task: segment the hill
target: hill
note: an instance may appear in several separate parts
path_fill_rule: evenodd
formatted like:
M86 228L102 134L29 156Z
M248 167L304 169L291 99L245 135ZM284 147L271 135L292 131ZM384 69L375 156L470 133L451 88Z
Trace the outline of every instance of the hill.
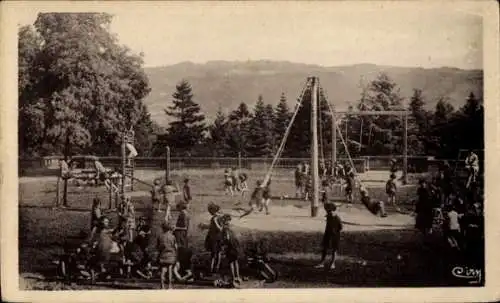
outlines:
M204 64L185 62L169 66L145 68L149 77L152 90L146 101L153 119L165 127L168 121L163 109L171 103L171 96L175 89L175 85L182 79L188 80L193 88L194 100L199 103L207 117L212 119L219 106L227 112L236 108L238 103L245 102L252 107L260 93L266 103L277 104L281 93L284 92L291 106L299 95L307 77L313 75L319 77L322 86L326 89L329 101L335 104L340 109L346 109L349 104L356 104L361 92L360 84L369 82L383 71L400 87L401 95L407 99L411 96L414 88L422 89L429 109L433 108L440 97L447 97L455 107L461 107L470 91L479 96L483 96L483 72L479 70L464 70L448 67L429 69L405 67L382 66L371 64L363 64L329 67L279 61L249 61L243 62L211 61Z

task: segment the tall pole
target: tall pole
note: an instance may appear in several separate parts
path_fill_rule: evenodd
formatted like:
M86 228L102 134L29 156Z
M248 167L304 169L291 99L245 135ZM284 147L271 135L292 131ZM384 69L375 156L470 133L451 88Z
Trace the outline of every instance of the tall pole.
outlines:
M123 132L122 137L121 151L122 155L122 176L121 189L121 193L122 203L124 200L124 198L126 186L126 177L127 179L126 173L127 175L126 164L127 160L126 159L126 134L127 133Z
M337 148L336 141L337 141L336 137L337 133L336 124L336 118L335 109L332 105L332 111L333 109L332 116L332 167L334 166L337 161Z
M170 149L168 145L166 148L166 169L165 174L166 172L165 179L166 181L170 179Z
M313 194L311 198L311 216L316 218L319 204L319 183L318 142L318 132L317 128L318 124L317 118L318 104L318 86L317 79L313 76L312 80L311 107L311 119L312 139L311 141L312 145L311 152L312 150L311 157L312 164L311 166L312 170L311 171L313 190Z
M408 144L407 139L408 133L407 135L408 123L408 115L406 112L404 115L404 128L403 147L404 149L403 154L404 152L403 159L403 184L407 184L408 180L408 175L407 177L408 171Z

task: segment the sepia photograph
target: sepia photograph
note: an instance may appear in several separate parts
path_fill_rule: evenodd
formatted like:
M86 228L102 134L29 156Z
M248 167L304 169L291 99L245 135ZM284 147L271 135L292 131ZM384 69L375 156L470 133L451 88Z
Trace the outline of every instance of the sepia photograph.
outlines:
M57 3L39 8L35 2L10 3L16 38L17 98L17 124L10 127L17 141L7 148L17 154L16 192L11 192L16 210L17 265L19 291L160 290L201 290L217 289L250 290L372 288L459 288L482 289L488 282L485 252L487 247L485 211L494 200L485 199L486 142L485 137L485 7L464 1L464 8L448 2L437 5L418 1L401 5L390 2L210 2L194 3L162 2L116 4L57 7Z

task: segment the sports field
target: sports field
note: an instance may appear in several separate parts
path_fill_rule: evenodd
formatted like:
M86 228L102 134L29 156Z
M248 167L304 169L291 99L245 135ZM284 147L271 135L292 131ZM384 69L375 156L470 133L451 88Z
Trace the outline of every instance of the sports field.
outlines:
M324 227L324 210L315 218L311 218L309 202L294 199L293 171L278 171L273 177L271 214L255 213L242 219L234 218L232 222L244 246L249 240L265 239L268 243L272 264L280 273L279 280L271 285L248 281L245 287L287 288L302 287L332 287L437 286L450 285L449 270L444 261L445 251L438 234L425 238L413 228L414 219L411 215L416 188L414 184L399 187L397 197L403 211L398 213L388 205L388 218L376 218L357 202L353 207L346 207L339 198L338 212L344 223L336 270L330 271L312 268L319 262L321 237ZM48 289L159 288L159 281L125 281L103 282L96 285L66 285L57 280L52 262L62 251L64 241L77 235L82 230L89 232L91 200L98 195L102 200L104 210L108 205L108 195L103 187L69 187L68 196L70 207L66 209L54 209L56 182L56 177L28 177L19 179L19 267L21 278L21 289ZM203 243L206 232L198 228L199 223L208 223L209 216L205 208L210 201L220 205L224 213L237 214L237 207L248 208L249 192L245 197L225 195L222 188L223 170L187 170L172 172L173 179L180 184L185 177L189 177L193 194L189 240L196 256L204 255ZM151 219L156 233L162 216L152 211L147 185L137 184L132 196L138 215L145 215ZM372 197L385 200L384 185L388 172L378 172L362 176ZM164 171L137 171L135 175L142 180L149 182L158 177L164 177ZM250 190L257 180L263 178L265 172L248 171ZM174 285L175 288L212 287L195 285ZM112 223L116 216L113 212L109 213Z

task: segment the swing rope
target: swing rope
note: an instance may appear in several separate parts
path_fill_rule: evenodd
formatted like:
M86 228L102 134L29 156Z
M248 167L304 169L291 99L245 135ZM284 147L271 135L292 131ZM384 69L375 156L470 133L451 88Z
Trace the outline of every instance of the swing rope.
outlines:
M274 168L284 149L287 139L292 127L294 121L299 111L303 101L303 97L306 91L310 85L310 80L308 79L304 87L296 104L295 110L288 125L279 147L274 158L262 183L261 186L262 187L266 186L270 179Z

